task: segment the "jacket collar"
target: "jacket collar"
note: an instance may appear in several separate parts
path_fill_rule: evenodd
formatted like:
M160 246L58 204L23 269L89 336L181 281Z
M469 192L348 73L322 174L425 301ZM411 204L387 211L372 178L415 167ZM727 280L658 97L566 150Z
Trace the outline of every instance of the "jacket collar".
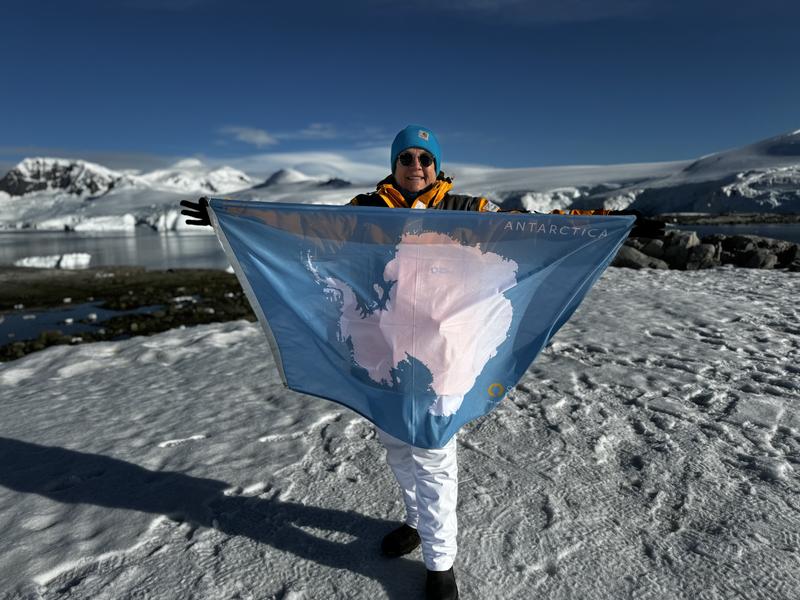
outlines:
M437 205L452 188L452 179L446 176L440 171L436 181L414 198L407 199L401 192L392 175L389 176L377 184L376 191L383 198L387 205L393 208L411 208L415 206L428 208Z

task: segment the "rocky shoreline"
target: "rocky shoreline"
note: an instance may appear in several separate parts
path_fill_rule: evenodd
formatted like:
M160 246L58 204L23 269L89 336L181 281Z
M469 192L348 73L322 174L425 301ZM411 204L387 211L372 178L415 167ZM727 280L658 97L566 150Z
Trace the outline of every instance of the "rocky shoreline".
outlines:
M12 315L41 313L92 302L105 310L120 311L140 309L145 312L117 314L96 323L87 318L79 322L93 325L88 331L70 334L67 327L56 327L43 331L34 339L23 340L12 337L0 340L0 362L16 359L49 346L122 339L136 335L150 335L178 327L241 319L256 320L238 281L233 274L217 270L179 269L163 271L149 271L139 267L98 268L77 270L5 267L0 269L0 321ZM727 236L718 234L700 237L694 232L673 230L658 238L628 238L611 264L616 267L694 270L730 265L743 268L780 269L800 273L800 244L748 235Z
M658 215L657 218L671 224L698 225L740 225L763 224L785 224L800 223L800 214L764 213L731 213L715 214L693 213L670 213Z
M732 235L714 234L700 237L694 232L673 230L658 238L628 238L611 265L621 267L691 270L718 267L724 265L732 265L736 267L769 269L780 268L795 272L800 271L800 245L792 242L750 235Z
M148 271L140 267L122 267L73 270L6 267L0 269L0 320L12 314L32 314L90 303L99 303L100 308L115 311L147 310L147 312L119 314L97 323L86 317L81 323L93 325L90 330L74 334L69 333L67 324L41 332L34 340L0 339L0 361L13 360L52 345L71 344L122 339L136 335L150 335L178 327L241 319L256 320L238 282L233 274L217 270L180 269L163 271Z

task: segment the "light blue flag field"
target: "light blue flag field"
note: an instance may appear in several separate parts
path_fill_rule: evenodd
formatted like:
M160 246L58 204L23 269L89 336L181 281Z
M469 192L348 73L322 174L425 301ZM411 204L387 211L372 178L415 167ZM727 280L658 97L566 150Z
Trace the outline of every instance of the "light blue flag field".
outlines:
M395 437L421 448L441 448L464 424L491 411L514 386L558 329L565 323L614 256L633 226L633 216L577 216L290 204L211 199L209 211L214 228L267 337L284 384L290 389L344 404Z

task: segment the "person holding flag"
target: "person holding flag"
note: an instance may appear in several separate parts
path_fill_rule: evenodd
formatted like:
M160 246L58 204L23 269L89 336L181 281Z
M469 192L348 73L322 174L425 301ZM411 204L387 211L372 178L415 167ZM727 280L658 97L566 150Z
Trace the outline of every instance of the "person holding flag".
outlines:
M387 452L386 459L399 485L406 512L405 521L382 539L381 550L387 557L401 557L421 546L426 570L426 596L428 600L452 600L458 598L458 589L453 568L457 551L457 514L458 479L456 429L451 427L447 436L436 438L447 442L409 443L418 438L399 439L403 428L394 430L392 435L370 418L376 425L378 437ZM347 206L481 212L527 212L502 210L486 198L451 193L453 182L441 169L441 150L437 138L429 128L410 124L396 135L391 147L390 160L391 174L377 184L375 191L357 195ZM604 255L595 257L596 267L592 265L566 296L570 299L565 307L553 299L557 323L548 329L551 334L567 319L603 268L624 239L630 225L630 220L616 220L615 238L603 244ZM211 225L208 199L202 198L197 202L181 201L189 225ZM427 419L447 418L456 413L464 396L442 394L430 408ZM319 276L309 261L309 269L320 282L338 281L334 278ZM331 399L338 399L326 391L310 393ZM606 214L613 212L602 210L577 213ZM223 244L231 256L233 252L226 240ZM505 393L501 384L491 384L499 387L498 396ZM222 221L215 218L215 227L220 228ZM538 340L543 345L549 337L545 336ZM463 252L471 252L468 246L461 246ZM378 376L369 375L379 382L385 381ZM504 267L509 262L500 260L498 264ZM385 330L376 336L384 340ZM581 240L580 247L587 247L587 242ZM575 232L588 230L571 227ZM335 290L341 297L343 288ZM498 298L507 303L501 294ZM455 421L453 427L461 426Z

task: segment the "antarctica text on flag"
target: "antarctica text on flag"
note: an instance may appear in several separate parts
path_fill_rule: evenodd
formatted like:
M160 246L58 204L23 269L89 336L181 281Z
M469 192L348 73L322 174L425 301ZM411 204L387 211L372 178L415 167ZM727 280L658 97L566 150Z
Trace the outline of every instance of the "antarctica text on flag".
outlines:
M492 410L513 387L560 326L564 324L622 244L635 219L630 216L578 216L322 206L211 199L210 212L215 229L266 334L285 384L291 389L338 402L353 409L390 434L416 446L430 448L443 446L464 424Z

